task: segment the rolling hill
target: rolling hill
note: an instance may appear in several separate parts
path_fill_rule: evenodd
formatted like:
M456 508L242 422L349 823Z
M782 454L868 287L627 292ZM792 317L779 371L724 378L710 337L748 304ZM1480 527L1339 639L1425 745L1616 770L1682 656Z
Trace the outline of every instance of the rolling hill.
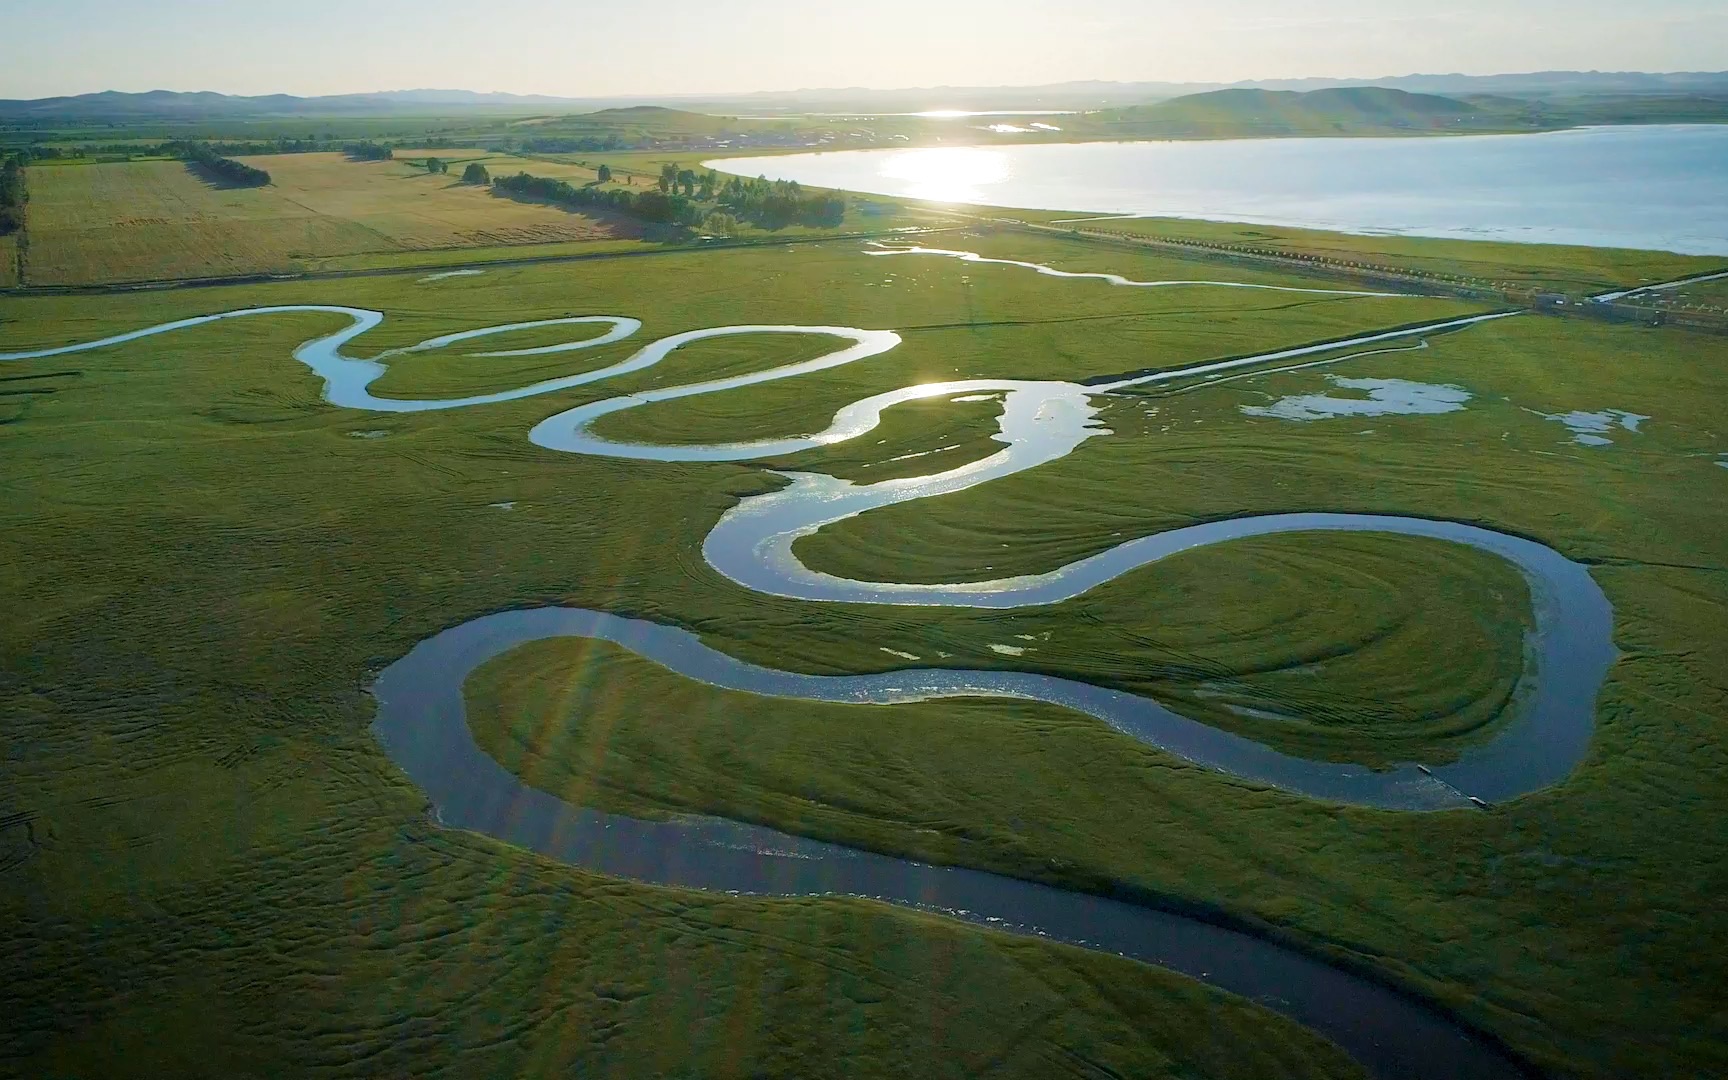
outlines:
M1287 136L1452 131L1525 130L1539 125L1520 110L1385 87L1342 87L1303 92L1256 89L1229 89L1185 96L1158 103L1100 112L1087 117L1099 130L1145 137Z

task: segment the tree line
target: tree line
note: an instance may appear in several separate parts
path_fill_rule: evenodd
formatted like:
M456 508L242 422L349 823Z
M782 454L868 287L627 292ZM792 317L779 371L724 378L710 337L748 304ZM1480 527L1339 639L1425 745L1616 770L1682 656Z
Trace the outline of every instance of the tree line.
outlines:
M25 157L21 154L12 154L0 166L0 235L5 235L18 231L23 227L24 207L28 197L24 176Z
M27 160L48 161L54 160L77 161L96 156L159 157L181 157L180 148L193 140L177 140L152 144L132 142L101 144L51 145L34 144L19 151ZM280 138L267 141L228 141L198 140L201 144L223 157L252 156L297 153L330 152L341 148L339 143L325 140Z
M379 161L393 160L395 151L390 147L369 140L344 144L342 149L345 154L356 160Z
M494 178L492 184L495 189L541 199L568 207L608 209L626 214L647 222L693 226L702 220L704 210L691 200L679 195L656 190L647 190L635 193L617 188L605 189L594 186L575 186L566 181L536 176L523 172L513 176Z
M173 144L179 157L238 185L252 187L268 185L271 181L270 173L219 154L208 146L201 143L186 142Z
M808 193L795 181L748 180L737 176L726 180L712 170L701 176L674 163L662 167L657 188L638 192L595 185L577 186L566 181L523 173L491 180L495 189L542 199L569 207L609 209L649 222L691 226L703 225L719 235L730 235L740 220L773 230L794 224L831 228L842 224L847 205L843 195L829 192ZM599 183L610 179L610 169L603 169Z
M534 137L521 140L519 144L521 150L528 153L566 153L612 151L639 147L645 140L627 140L616 134L609 134L604 136L578 137ZM516 143L514 139L507 139L503 141L506 147Z

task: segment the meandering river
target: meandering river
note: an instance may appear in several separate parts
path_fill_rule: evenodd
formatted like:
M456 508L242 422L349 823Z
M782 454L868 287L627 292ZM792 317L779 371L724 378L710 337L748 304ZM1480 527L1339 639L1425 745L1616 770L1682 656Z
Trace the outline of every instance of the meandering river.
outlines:
M171 322L81 344L0 355L0 361L21 361L108 348L230 319L309 311L344 317L349 325L299 346L292 355L324 381L326 399L336 406L380 412L431 412L522 399L650 368L685 345L725 335L827 334L844 344L819 358L753 373L614 397L555 413L525 434L537 445L558 451L646 461L739 461L790 454L859 437L877 427L884 410L911 400L993 397L999 402L998 453L956 469L862 486L818 473L789 474L782 490L744 499L718 521L703 545L708 563L746 589L815 602L1006 608L1057 603L1176 553L1250 536L1319 531L1375 531L1460 542L1509 560L1530 583L1534 621L1521 712L1490 741L1445 766L1408 765L1389 771L1301 759L1181 716L1148 699L1036 673L922 670L826 678L751 665L717 652L684 630L581 609L543 608L482 616L425 640L379 675L374 731L390 758L425 791L440 822L484 833L589 869L651 883L780 896L851 895L943 912L957 918L1131 956L1246 996L1332 1038L1379 1077L1519 1077L1522 1068L1488 1040L1412 997L1283 944L1202 918L959 868L930 866L717 819L638 820L579 807L526 786L477 747L467 726L461 687L474 667L521 644L562 636L610 640L692 679L728 689L815 701L887 704L963 696L993 696L1049 702L1090 714L1135 739L1213 770L1308 797L1407 812L1461 808L1523 794L1564 780L1584 757L1593 731L1595 698L1614 657L1611 607L1585 568L1537 542L1461 523L1399 517L1320 513L1240 518L1143 537L1045 573L947 586L855 581L809 569L792 554L795 538L882 506L949 494L1061 459L1102 432L1093 399L1142 383L1182 380L1469 327L1504 315L1477 316L1089 385L1059 381L969 380L901 388L847 405L824 430L773 440L689 446L619 443L593 433L593 422L615 412L802 375L883 355L901 342L893 331L817 325L744 325L694 330L653 341L616 364L497 393L442 400L381 399L369 391L391 357L447 348L511 331L562 325L600 327L600 333L561 344L477 354L515 357L573 352L629 339L642 325L626 316L596 315L479 328L364 359L343 349L386 318L381 312L344 306L285 305L235 310ZM1112 287L1239 288L1232 282L1135 282L1112 275L1073 275L1035 264L1014 264L1040 273L1105 280ZM979 259L967 252L905 248L870 254Z

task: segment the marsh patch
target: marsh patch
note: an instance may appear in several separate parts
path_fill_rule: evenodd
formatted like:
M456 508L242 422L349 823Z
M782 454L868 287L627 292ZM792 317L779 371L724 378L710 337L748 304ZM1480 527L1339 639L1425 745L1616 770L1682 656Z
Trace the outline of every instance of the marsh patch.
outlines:
M1615 409L1606 409L1595 413L1578 411L1562 414L1537 413L1546 419L1563 424L1573 435L1573 442L1582 445L1599 447L1613 445L1613 439L1607 437L1609 433L1620 430L1639 434L1639 425L1652 417Z
M1328 380L1339 389L1365 391L1364 397L1339 397L1326 394L1300 395L1283 398L1268 406L1241 406L1240 411L1245 415L1304 422L1340 417L1441 414L1461 411L1473 395L1458 386L1429 384L1397 379L1361 379L1327 375Z

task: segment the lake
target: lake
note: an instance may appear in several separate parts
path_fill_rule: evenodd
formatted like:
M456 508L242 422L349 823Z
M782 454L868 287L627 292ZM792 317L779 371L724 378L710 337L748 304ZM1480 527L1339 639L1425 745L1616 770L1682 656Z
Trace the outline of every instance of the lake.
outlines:
M731 159L710 163L728 172L798 180L802 184L927 200L1086 213L1202 218L1353 232L1664 250L1692 254L1728 254L1728 125L1673 125L1577 129L1543 134L1442 137L1285 139L1063 144L870 150Z

